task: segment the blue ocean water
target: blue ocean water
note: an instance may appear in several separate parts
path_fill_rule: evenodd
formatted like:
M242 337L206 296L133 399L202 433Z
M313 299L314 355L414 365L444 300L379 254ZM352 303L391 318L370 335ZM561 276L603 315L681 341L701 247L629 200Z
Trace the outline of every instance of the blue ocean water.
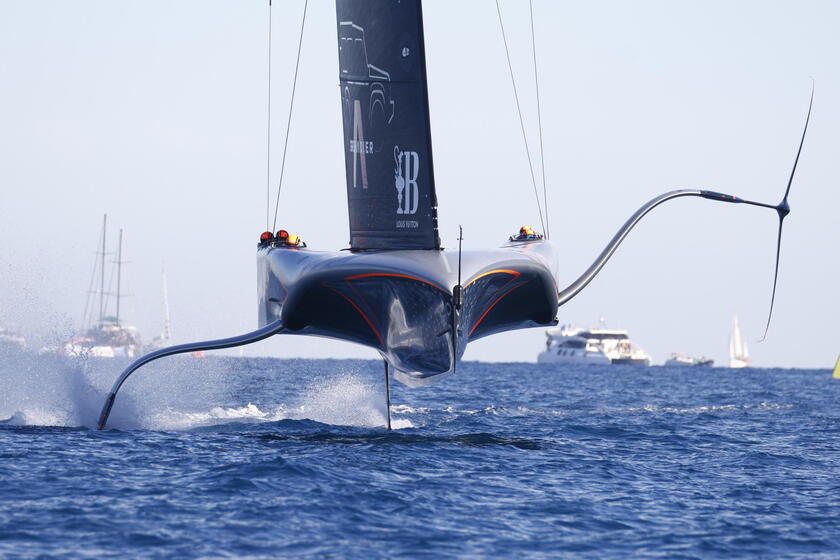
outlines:
M546 366L522 363L465 363L454 376L418 390L393 384L392 411L397 430L385 432L381 362L361 361L192 358L164 360L135 374L120 393L107 432L92 430L104 393L118 373L113 362L72 363L52 357L21 356L2 360L0 375L0 557L109 557L478 558L501 557L552 558L840 558L840 385L828 371Z

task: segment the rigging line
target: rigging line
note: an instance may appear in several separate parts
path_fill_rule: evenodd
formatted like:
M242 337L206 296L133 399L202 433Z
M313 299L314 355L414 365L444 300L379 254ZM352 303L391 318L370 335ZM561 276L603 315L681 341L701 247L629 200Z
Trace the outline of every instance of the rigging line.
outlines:
M266 164L267 168L266 175L266 230L268 230L270 209L270 182L271 160L271 72L272 66L271 62L272 52L272 1L269 0L268 35L268 82L267 87L268 91L267 100L267 137Z
M527 156L535 197L537 204L540 221L543 231L546 231L543 216L542 208L538 193L534 171L522 114L511 61L503 23L502 17L498 0L495 0L501 30L512 84L518 113L521 128Z
M98 255L95 259L94 266L92 271L86 298L85 305L82 317L82 322L81 327L83 330L87 329L89 322L89 316L92 315L92 310L91 301L96 277L96 273L98 270Z
M99 319L100 321L104 313L104 295L105 261L106 240L107 224L107 213L103 216L102 239L101 264L100 277Z
M298 74L302 43L304 33L306 16L308 4L308 0L306 0L304 6L295 68L289 111L287 121L286 131L282 155L280 175L278 185L274 214L274 219L271 231L276 228L276 223L279 206L279 198L284 174L288 143L290 132L290 126L293 110Z
M98 269L99 271L99 254L97 250L94 255L94 265L91 272L91 278L89 284L82 320L81 328L83 331L88 329L93 323L94 304L92 296L95 294L94 290ZM97 236L97 249L99 245L99 236Z
M114 295L114 292L112 291L114 282L114 278L116 274L115 267L111 266L110 269L107 292L104 293L105 298L105 302L103 315L100 316L100 321L102 321L105 316L107 316L108 311L111 304L111 299ZM113 264L113 261L110 262Z
M545 212L545 225L546 223L545 235L546 239L550 239L550 224L547 197L547 188L546 179L542 128L541 117L540 91L538 77L538 71L533 12L533 0L529 0L530 21L535 83L536 100L538 121L540 159L543 190L543 201Z

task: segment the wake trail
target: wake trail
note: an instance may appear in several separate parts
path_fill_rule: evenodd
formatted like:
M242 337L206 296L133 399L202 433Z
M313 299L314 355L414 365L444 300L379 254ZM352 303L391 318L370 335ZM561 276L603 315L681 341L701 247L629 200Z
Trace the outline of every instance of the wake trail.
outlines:
M154 429L173 429L182 430L231 423L269 423L284 420L309 420L329 425L374 428L384 427L386 420L385 403L381 388L358 375L345 373L318 379L311 383L288 404L278 403L256 405L250 402L243 406L226 407L218 406L198 411L166 410L149 419L149 428ZM392 418L392 426L397 429L415 427L408 418ZM392 415L396 410L392 406Z
M16 425L51 426L85 426L87 418L94 417L94 411L101 406L104 390L96 385L84 374L84 363L56 356L21 353L5 356L0 362L0 377L4 382L4 388L0 395L0 416L7 424Z
M373 428L384 427L386 420L385 402L381 387L355 372L323 373L299 387L286 383L272 391L276 379L266 378L258 371L241 370L230 360L185 358L164 360L147 366L127 383L120 392L109 422L109 427L122 430L181 430L233 423L263 423L284 420L309 420L331 425ZM0 422L7 425L31 426L83 427L94 429L105 398L113 382L128 362L106 359L73 359L59 356L22 353L14 358L0 361L0 377L6 386L0 393ZM393 422L395 428L409 428L414 426L406 417L396 416ZM286 379L297 378L295 371L283 373ZM254 402L253 397L259 393L261 398Z

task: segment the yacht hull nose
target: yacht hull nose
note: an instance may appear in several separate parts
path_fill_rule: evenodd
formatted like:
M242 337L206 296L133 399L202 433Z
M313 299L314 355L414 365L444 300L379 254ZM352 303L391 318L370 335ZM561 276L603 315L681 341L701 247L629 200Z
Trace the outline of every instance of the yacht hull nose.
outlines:
M258 252L260 325L280 319L285 327L284 334L303 334L328 337L358 343L378 350L394 369L396 378L409 385L423 384L453 371L470 341L498 332L520 328L549 325L556 322L556 284L543 259L504 249L463 255L468 266L464 271L463 305L456 310L452 293L458 278L457 269L450 260L458 255L445 255L440 251L411 251L356 253L325 253L299 249L267 247Z

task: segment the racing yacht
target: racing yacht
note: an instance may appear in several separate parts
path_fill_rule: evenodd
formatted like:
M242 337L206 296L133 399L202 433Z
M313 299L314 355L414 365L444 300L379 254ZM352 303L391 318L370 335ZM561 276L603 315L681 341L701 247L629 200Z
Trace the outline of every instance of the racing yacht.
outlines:
M232 348L276 336L319 336L363 345L383 358L386 425L390 430L390 376L409 386L424 385L454 374L469 342L519 329L557 326L558 309L580 293L602 269L634 226L647 214L667 201L688 197L775 210L779 219L776 266L768 323L772 314L778 270L782 222L790 210L788 199L793 171L780 204L753 201L699 187L669 190L638 207L584 272L565 287L559 275L561 252L551 241L545 180L542 198L538 193L535 169L529 164L542 236L523 226L519 235L494 246L461 248L462 234L457 249L442 246L438 228L438 202L432 154L431 122L421 0L380 1L336 0L336 36L338 44L338 86L336 98L342 117L349 246L311 250L285 229L277 229L286 149L284 142L273 221L269 221L271 180L267 180L265 228L256 247L258 319L255 331L225 338L182 344L156 350L135 360L118 376L106 398L96 427L103 430L121 386L140 366L163 357L202 350ZM577 335L599 347L612 364L650 364L650 356L631 342L626 331L595 329ZM526 152L531 159L500 9L496 9ZM291 122L306 12L304 5L287 122ZM486 186L469 182L462 185L480 196ZM501 228L534 221L530 213ZM807 116L796 159L797 163L809 121ZM325 197L325 192L311 192L312 197ZM478 95L480 85L473 91L458 94ZM287 218L295 209L284 205ZM496 85L500 76L487 76Z

